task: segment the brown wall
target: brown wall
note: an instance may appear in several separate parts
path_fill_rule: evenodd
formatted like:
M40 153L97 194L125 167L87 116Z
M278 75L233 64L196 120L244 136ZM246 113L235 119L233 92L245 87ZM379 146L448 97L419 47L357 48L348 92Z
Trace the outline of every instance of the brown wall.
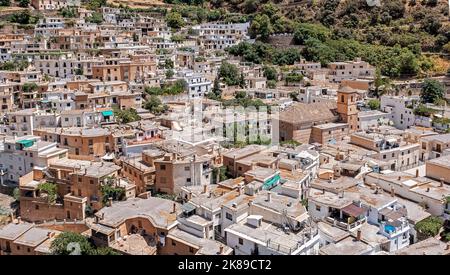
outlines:
M445 167L428 162L426 164L426 176L434 179L440 181L441 178L443 178L445 182L450 184L450 169Z

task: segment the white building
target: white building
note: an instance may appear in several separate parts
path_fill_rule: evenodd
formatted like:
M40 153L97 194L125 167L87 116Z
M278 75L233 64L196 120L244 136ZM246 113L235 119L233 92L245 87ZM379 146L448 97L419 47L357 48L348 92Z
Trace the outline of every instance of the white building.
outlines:
M358 113L358 117L357 119L358 123L357 128L359 130L365 131L371 128L375 128L381 125L388 125L390 120L388 119L392 116L391 113L387 113L376 110L371 110L369 111L361 111Z
M418 98L405 97L401 96L382 96L381 98L380 107L381 111L392 114L390 116L390 120L392 120L395 127L402 130L406 129L415 124L415 116L412 108L408 108L414 105L414 101L418 102Z
M41 141L39 137L29 135L18 138L14 137L4 138L0 143L0 165L1 181L7 181L15 183L18 183L20 177L26 175L34 169L44 169L53 160L67 157L67 149L58 148L56 142L49 142Z

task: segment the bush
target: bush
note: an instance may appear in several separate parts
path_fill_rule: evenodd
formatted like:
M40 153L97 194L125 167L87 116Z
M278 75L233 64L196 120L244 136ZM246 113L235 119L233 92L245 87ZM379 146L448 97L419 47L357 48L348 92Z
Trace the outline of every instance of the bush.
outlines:
M421 104L415 109L414 110L414 114L418 116L431 117L435 112L436 111L432 109L425 106L426 105Z
M371 110L378 110L380 107L380 101L376 99L371 99L370 101L369 99L368 105Z
M294 35L294 42L297 44L303 45L308 38L314 38L319 40L323 42L327 39L328 39L331 33L329 29L319 24L301 23L296 29Z
M426 79L422 88L420 96L423 103L433 103L440 99L444 98L444 91L445 93L444 87L441 83L436 80L430 79Z
M47 194L47 197L48 203L55 203L57 198L57 185L53 183L47 182L46 182L38 185L38 190L43 193Z
M420 235L421 235L421 239L425 239L427 238L436 236L439 232L439 231L442 227L444 222L439 218L437 217L429 217L421 221L416 224L415 228Z

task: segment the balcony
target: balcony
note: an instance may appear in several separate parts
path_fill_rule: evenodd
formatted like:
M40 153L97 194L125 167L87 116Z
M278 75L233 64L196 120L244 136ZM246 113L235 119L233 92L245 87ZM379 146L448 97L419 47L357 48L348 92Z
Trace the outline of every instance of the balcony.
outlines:
M397 221L393 223L387 223L383 220L380 224L380 234L388 238L391 238L399 234L410 231L409 230L409 226L407 222L405 221Z
M349 223L330 217L326 217L326 219L325 220L331 224L345 230L350 230L354 229L358 227L367 221L367 218L365 217L361 219L355 221L351 223Z

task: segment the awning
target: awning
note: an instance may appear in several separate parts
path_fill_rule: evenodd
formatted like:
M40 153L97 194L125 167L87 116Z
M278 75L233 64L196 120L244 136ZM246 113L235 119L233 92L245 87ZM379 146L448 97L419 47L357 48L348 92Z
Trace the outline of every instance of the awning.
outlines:
M112 116L113 115L113 111L109 110L107 111L102 111L102 115L105 116Z
M349 215L350 216L354 217L358 217L366 212L367 211L363 208L357 206L353 204L351 204L347 206L343 208L342 207L342 212L343 212Z
M21 140L16 143L18 143L24 146L25 148L30 147L34 144L34 140Z
M280 175L278 174L273 177L273 178L269 180L264 183L264 189L268 189L272 187L277 184L280 179Z
M194 211L196 208L196 206L188 202L186 204L185 202L182 206L182 208L183 212L188 213Z

